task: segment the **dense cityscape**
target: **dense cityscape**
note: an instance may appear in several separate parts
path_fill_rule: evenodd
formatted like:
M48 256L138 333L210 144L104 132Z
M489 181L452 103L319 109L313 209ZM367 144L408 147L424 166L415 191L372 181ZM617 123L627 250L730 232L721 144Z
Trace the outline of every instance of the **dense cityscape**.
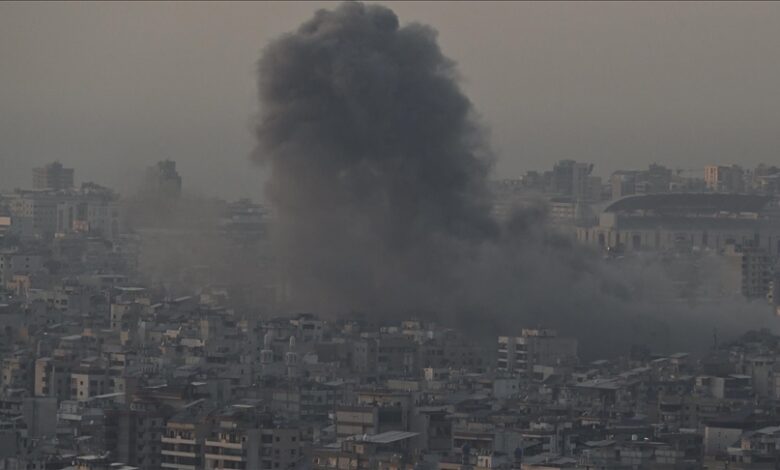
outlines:
M224 252L266 253L272 210L252 201L189 201L174 161L163 161L147 169L145 186L128 198L96 183L76 184L78 171L57 162L32 170L31 188L4 192L0 200L2 305L1 464L3 469L290 469L413 468L417 469L700 468L774 468L780 454L780 338L764 329L717 340L705 351L655 351L642 344L603 358L580 358L577 340L540 325L520 325L487 343L463 331L418 318L383 324L369 318L323 318L314 311L278 316L285 292L269 271L265 287L249 294L241 283L224 283L226 266L208 265L204 247L216 233L227 245ZM776 167L711 166L694 178L656 164L642 171L617 171L605 182L591 175L593 165L561 160L551 170L493 183L497 215L512 203L546 204L552 225L612 259L639 255L693 260L705 255L724 259L719 283L696 295L751 299L774 317L780 226ZM156 259L167 240L203 240L184 249L182 262ZM187 207L213 208L195 221Z
M780 3L398 2L349 2L0 2L0 400L0 470L780 470L780 166L777 162Z

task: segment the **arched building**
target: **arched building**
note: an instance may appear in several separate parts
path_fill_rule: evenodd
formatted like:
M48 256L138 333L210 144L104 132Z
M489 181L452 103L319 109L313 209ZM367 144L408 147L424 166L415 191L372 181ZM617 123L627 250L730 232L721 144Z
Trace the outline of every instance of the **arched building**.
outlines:
M631 196L620 199L607 206L599 216L597 225L577 228L577 239L584 243L610 249L622 249L628 251L640 251L665 250L683 247L694 247L721 250L729 244L747 245L766 249L769 255L780 254L780 209L770 197L756 195L711 193L667 193Z

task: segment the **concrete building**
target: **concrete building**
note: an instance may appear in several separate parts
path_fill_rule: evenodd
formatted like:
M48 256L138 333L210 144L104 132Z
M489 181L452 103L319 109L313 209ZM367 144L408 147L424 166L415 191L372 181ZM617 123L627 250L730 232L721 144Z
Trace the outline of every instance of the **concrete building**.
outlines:
M315 382L297 381L290 381L273 389L271 393L271 409L275 412L288 419L297 421L318 422L326 422L338 403L343 399L340 387Z
M705 425L704 430L704 454L710 456L726 454L728 448L733 444L738 441L744 430L744 424L740 422L724 421L726 422L711 422Z
M655 164L651 164L647 170L619 170L613 173L610 178L611 198L615 200L631 195L661 193L669 191L673 179L672 170L661 165Z
M378 389L376 390L362 390L357 393L357 400L355 404L347 405L340 405L336 407L334 418L337 436L343 438L356 435L382 433L392 431L409 431L414 400L413 393L390 390Z
M70 168L66 168L59 162L54 162L41 167L33 168L33 189L65 190L73 188L74 184L74 169Z
M269 470L293 468L303 457L301 450L301 434L299 428L288 428L276 426L266 418L257 414L256 410L250 405L237 404L213 417L213 424L209 436L204 440L204 469L229 468L258 469Z
M56 397L60 400L70 399L71 387L70 375L71 371L71 365L66 361L50 357L43 357L36 360L35 364L34 395L41 397Z
M122 230L123 211L117 195L108 189L92 183L85 183L79 191L73 191L65 195L57 196L56 233L62 233L81 232L99 236L109 240L116 239Z
M511 373L532 374L535 365L560 365L577 364L577 349L578 343L576 339L558 337L557 331L550 329L523 329L520 337L499 336L498 341L498 370Z
M548 211L548 218L551 223L558 226L572 227L592 224L597 218L594 214L590 204L582 199L576 199L568 197L552 197L547 203Z
M182 180L176 169L176 162L171 160L164 160L148 168L146 172L146 186L147 196L164 199L176 199L181 195L182 185Z
M162 436L165 431L165 424L168 417L173 413L166 404L156 399L143 396L135 396L126 408L113 409L109 415L109 419L116 423L116 455L119 460L139 467L145 470L157 469L161 468L162 460L161 448L162 444Z
M108 189L92 183L85 183L78 191L72 188L55 192L51 190L18 190L3 196L10 223L3 229L24 239L35 238L48 238L56 234L63 234L75 232L82 232L101 236L108 239L113 239L122 231L123 211L117 195Z
M727 260L730 271L723 276L729 281L726 287L730 293L738 293L747 298L766 298L772 286L773 276L773 268L776 257L769 256L767 249L755 246L750 242L743 244L728 244L723 251L723 255Z
M760 164L752 171L752 175L750 183L751 189L752 189L762 194L776 194L780 193L780 168L774 165L770 166L764 164Z
M636 195L635 184L639 170L620 170L613 173L610 177L611 199L615 200L630 195Z
M723 250L728 243L744 244L748 241L774 255L780 254L780 219L769 197L754 195L695 193L670 193L626 197L610 204L599 215L597 225L577 227L577 237L580 242L608 249L616 249L628 251L667 250L698 247L704 249Z
M82 220L86 223L85 230L90 233L102 236L104 239L112 240L119 236L122 230L122 207L118 200L93 199L87 201L82 205L81 209L83 216Z
M102 395L109 392L113 392L113 389L109 389L109 378L105 371L101 369L87 368L79 368L71 373L71 390L70 394L71 398L80 401L84 401L99 395Z
M16 388L21 388L30 390L34 384L34 357L28 354L18 354L13 356L4 358L0 363L0 385L2 390L6 390Z
M352 356L353 366L357 370L377 373L389 376L401 376L413 372L419 363L418 354L418 347L414 340L406 336L394 335L385 335L377 338L367 338L353 343L353 351Z
M57 410L58 406L56 397L29 397L24 399L23 404L23 417L28 429L27 436L33 438L38 438L46 436L55 436L57 424Z
M577 211L577 201L571 198L555 197L557 198L551 198L548 203L549 211L549 218L552 223L559 224L574 224L576 219Z
M704 170L704 176L706 187L711 191L732 193L735 192L741 192L745 190L744 178L745 174L744 170L740 167L736 165L727 166L717 165L707 165Z
M372 434L376 434L379 429L379 407L371 406L360 406L338 405L334 414L336 429L336 435L341 438L355 435Z
M392 431L380 434L355 436L352 438L343 440L335 445L318 448L313 451L311 466L312 470L374 469L390 469L397 470L413 468L414 461L411 455L412 441L418 433L409 432Z
M161 440L161 467L182 470L197 470L205 468L203 457L205 440L208 436L210 429L207 419L207 415L197 410L186 409L170 418L166 424L166 428Z
M596 181L589 178L593 169L593 165L588 163L578 162L571 160L560 160L554 167L552 173L552 180L553 192L565 196L569 196L575 199L582 200L589 200L592 193L591 186Z
M24 238L32 238L38 236L49 237L57 231L58 199L53 195L48 193L29 191L18 191L5 197L11 217L10 232Z
M729 461L733 463L733 468L744 469L761 469L777 467L780 460L780 426L769 426L764 428L744 432L736 442L737 446L733 444L726 449L729 456Z
M520 446L523 439L520 433L514 430L508 429L502 429L492 424L476 422L454 425L452 431L452 443L453 449L464 457L464 462L469 455L490 455L497 451L508 455Z
M8 283L13 280L14 276L21 274L34 274L44 270L43 265L45 258L41 253L28 251L8 251L4 252L0 252L0 286L4 286Z

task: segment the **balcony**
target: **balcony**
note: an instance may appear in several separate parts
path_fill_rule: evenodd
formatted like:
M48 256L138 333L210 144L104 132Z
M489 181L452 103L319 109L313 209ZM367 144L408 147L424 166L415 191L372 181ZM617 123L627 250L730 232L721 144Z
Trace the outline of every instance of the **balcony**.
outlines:
M204 458L208 461L219 461L242 462L247 461L243 455L230 455L218 454L206 453ZM211 467L219 467L215 465Z
M189 465L174 463L163 462L162 464L161 462L161 468L166 468L180 470L197 470L198 466L193 465Z
M238 449L240 450L245 448L244 443L240 442L234 442L223 440L218 441L206 440L205 443L206 446L221 448L230 449Z
M162 443L173 444L184 444L195 445L197 440L193 439L187 439L179 437L170 437L162 436L161 441Z
M187 452L183 451L167 450L163 449L162 451L161 449L161 455L165 456L182 457L195 458L199 455L198 454L194 452Z

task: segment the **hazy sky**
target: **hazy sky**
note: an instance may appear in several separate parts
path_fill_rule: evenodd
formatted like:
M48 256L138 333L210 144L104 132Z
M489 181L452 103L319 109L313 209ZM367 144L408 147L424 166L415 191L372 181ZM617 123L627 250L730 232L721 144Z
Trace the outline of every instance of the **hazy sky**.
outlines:
M680 168L697 168L709 163L780 163L780 3L476 3L391 3L402 22L419 21L438 28L443 51L460 64L464 88L491 130L491 142L498 157L497 176L519 176L524 170L549 168L557 159L568 158L594 162L598 174L607 174L617 168L642 167L654 161ZM0 8L0 188L29 187L31 167L56 159L76 168L77 181L92 180L127 190L144 167L165 157L177 160L186 187L208 195L259 197L263 171L248 161L254 142L250 120L257 111L254 67L267 40L296 27L317 9L334 3L52 3L0 3Z

